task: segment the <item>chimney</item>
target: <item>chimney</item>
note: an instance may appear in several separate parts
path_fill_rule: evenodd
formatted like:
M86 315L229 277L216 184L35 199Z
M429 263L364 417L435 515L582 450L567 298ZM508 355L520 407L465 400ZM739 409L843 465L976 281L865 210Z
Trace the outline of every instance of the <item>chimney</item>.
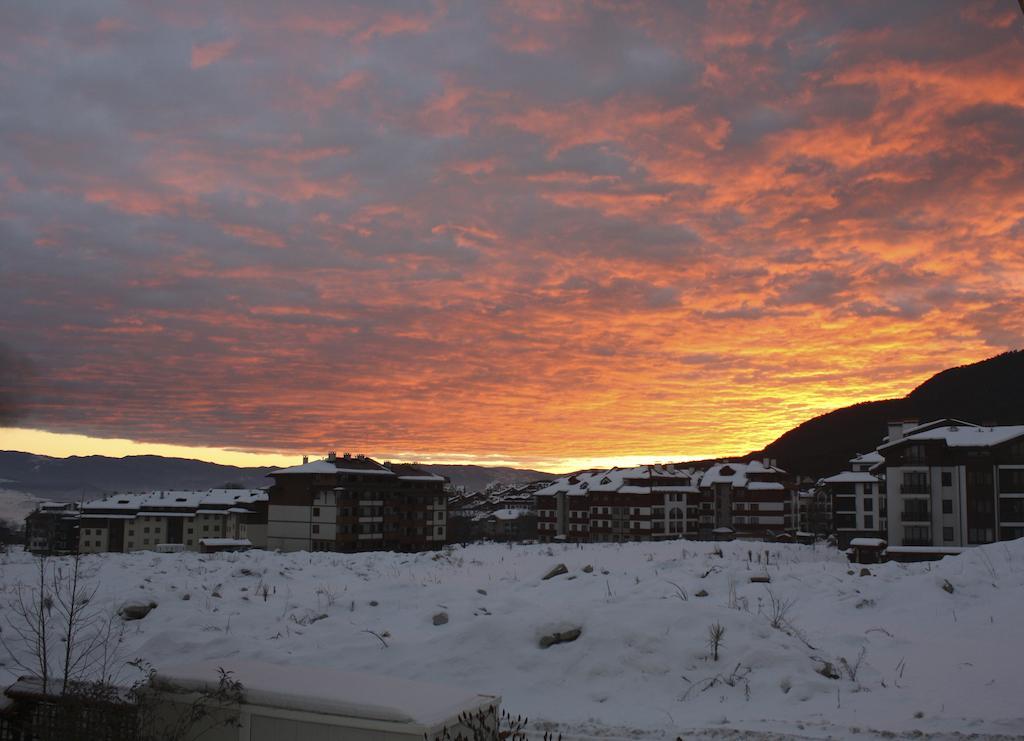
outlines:
M346 452L343 454L343 458L346 459L351 459L351 453L347 452Z
M303 465L308 464L308 457L309 456L305 455L302 457L302 461Z
M327 460L332 463L336 461L336 451L329 451L327 454Z
M903 438L903 422L897 421L890 421L888 424L888 442L891 443L897 442Z

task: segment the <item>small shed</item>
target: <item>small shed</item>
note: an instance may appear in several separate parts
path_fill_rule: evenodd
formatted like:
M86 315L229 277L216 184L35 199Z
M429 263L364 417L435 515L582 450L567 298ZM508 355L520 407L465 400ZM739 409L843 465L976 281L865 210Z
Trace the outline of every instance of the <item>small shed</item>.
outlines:
M153 689L159 693L161 710L172 720L176 713L187 713L201 691L214 691L218 687L221 668L231 673L231 679L241 683L244 700L237 710L237 722L220 725L203 736L203 741L276 741L280 739L300 739L307 741L420 741L426 737L433 739L447 731L452 739L461 734L471 738L471 730L460 723L459 714L486 713L493 708L495 718L501 697L450 686L319 667L278 665L260 662L224 659L163 668L153 677Z
M960 547L901 546L891 546L886 549L886 559L902 563L940 560L947 556L953 556L960 555L964 549Z
M736 535L736 531L730 527L722 526L724 527L717 527L712 530L713 540L718 541L731 541L735 539Z
M884 539L876 538L852 538L850 542L847 552L848 559L853 563L862 564L876 564L882 562L887 543Z
M250 540L246 539L220 538L202 538L199 542L201 553L212 553L230 551L244 551L252 548L252 544Z

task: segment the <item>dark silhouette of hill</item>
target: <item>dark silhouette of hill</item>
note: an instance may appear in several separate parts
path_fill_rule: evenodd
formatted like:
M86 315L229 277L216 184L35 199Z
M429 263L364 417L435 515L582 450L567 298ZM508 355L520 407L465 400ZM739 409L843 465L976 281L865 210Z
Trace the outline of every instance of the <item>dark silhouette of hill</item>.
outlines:
M216 464L197 460L146 455L117 458L102 456L75 456L60 458L10 451L0 451L0 487L24 491L43 497L67 501L95 497L114 491L176 489L205 489L225 486L262 487L270 482L265 476L272 468L245 468Z
M59 458L14 451L0 451L0 487L32 493L40 497L68 501L93 498L108 492L171 489L203 490L227 485L258 488L268 486L273 482L266 476L274 467L240 467L216 464L197 460L146 455L117 458L102 456L77 456ZM467 465L425 465L421 467L450 478L453 484L466 486L469 491L479 490L496 481L506 484L520 483L552 477L542 472L504 467L490 467Z
M1024 424L1024 351L1015 350L975 363L942 371L923 383L903 398L861 403L833 411L804 422L751 456L769 456L778 460L780 466L790 472L817 477L829 475L845 469L850 458L859 453L874 450L886 434L888 421L907 419L929 420L948 417L983 424Z

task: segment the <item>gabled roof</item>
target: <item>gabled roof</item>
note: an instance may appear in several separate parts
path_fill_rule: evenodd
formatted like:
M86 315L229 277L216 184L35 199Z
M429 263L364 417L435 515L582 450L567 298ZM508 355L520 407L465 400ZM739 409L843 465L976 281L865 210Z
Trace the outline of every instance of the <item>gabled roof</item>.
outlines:
M1024 436L1024 425L1015 425L988 427L953 425L947 425L916 432L906 435L900 440L880 446L879 451L889 449L908 442L916 442L939 441L943 442L949 447L992 447L1020 437Z
M852 483L876 483L880 480L875 476L865 471L845 471L822 480L825 484Z
M748 463L716 463L703 474L700 483L700 487L705 488L720 483L727 483L737 488L747 487L751 479L767 475L785 474L786 472L778 467L764 464L760 461L755 460Z

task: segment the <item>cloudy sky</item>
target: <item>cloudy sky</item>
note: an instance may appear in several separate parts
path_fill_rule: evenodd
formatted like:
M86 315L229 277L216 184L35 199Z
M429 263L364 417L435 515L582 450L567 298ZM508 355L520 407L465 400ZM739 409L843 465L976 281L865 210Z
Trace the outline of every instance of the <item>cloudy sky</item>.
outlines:
M198 1L0 0L0 426L0 447L50 453L138 451L128 440L235 461L225 450L293 454L348 450L396 458L518 463L558 470L596 461L663 460L747 452L810 416L856 401L902 395L936 371L1024 345L1024 19L1016 0L985 2L476 2Z

